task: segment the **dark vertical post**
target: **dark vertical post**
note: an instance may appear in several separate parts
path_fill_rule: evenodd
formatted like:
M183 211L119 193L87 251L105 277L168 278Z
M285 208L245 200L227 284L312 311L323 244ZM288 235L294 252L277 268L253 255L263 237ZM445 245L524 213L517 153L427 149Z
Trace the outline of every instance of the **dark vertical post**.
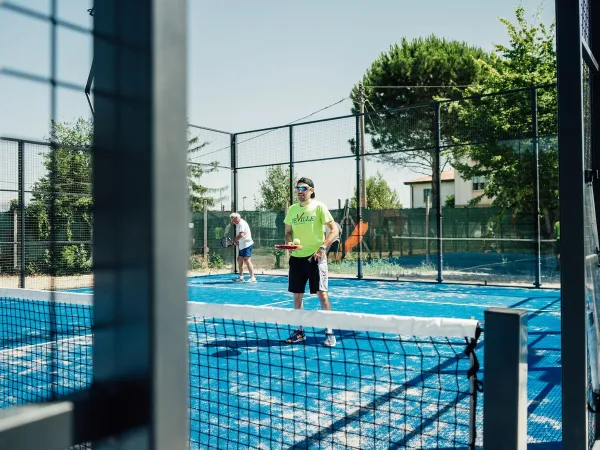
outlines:
M584 170L582 58L579 2L570 0L556 0L556 18L558 89L558 113L559 183L561 238L561 298L565 300L561 302L562 413L562 436L563 448L588 448L587 411L587 371L585 246L582 228L585 222L584 185Z
M592 99L591 118L591 129L596 131L591 134L591 147L593 168L596 174L600 174L600 135L598 130L600 130L600 74L596 73L591 79L590 94ZM589 7L589 20L590 48L597 62L600 62L600 7L595 4L594 7ZM596 181L594 184L594 196L596 211L596 223L600 225L600 182ZM595 416L600 422L600 413ZM596 428L600 431L600 428Z
M25 209L24 186L25 182L24 177L24 141L18 141L18 174L19 218L19 226L20 242L21 244L19 248L20 252L19 286L21 288L25 288L25 270L26 266L25 255Z
M57 272L58 252L57 237L58 219L57 215L58 185L58 163L57 159L58 141L56 135L56 128L54 124L57 117L58 106L56 81L58 74L58 31L56 18L58 11L58 0L50 0L50 7L51 22L50 43L51 54L50 77L52 87L50 91L50 155L48 171L49 175L49 206L48 210L49 220L49 236L50 265L48 273L50 277L50 287L54 292L54 285ZM50 400L58 398L58 345L50 345L48 372L50 376L48 382L50 386ZM58 335L57 320L50 320L48 341L54 342ZM56 304L52 297L49 307L50 317L56 317Z
M237 134L233 134L231 137L231 156L232 178L232 197L231 212L237 212L238 204L238 180L237 157ZM233 267L233 273L238 273L237 262L237 256L236 254L237 250L237 246L232 246L233 260L232 269ZM232 234L235 235L235 226L233 226Z
M340 238L340 243L342 250L341 260L343 261L346 256L346 250L345 243L349 236L348 230L350 226L350 223L348 219L349 209L349 201L350 200L346 199L344 205L343 216L342 221L342 235Z
M440 158L441 149L440 136L440 102L434 102L434 134L435 148L434 163L437 174L436 188L437 192L436 201L436 217L437 239L437 280L439 283L443 282L443 255L442 222L441 181Z
M233 134L231 137L231 157L232 179L232 196L231 211L236 213L237 209L238 199L237 200L238 190L238 180L237 157L237 134Z
M105 0L94 5L95 115L93 148L94 252L94 298L93 393L95 398L107 403L107 407L98 409L90 421L104 439L98 445L103 449L175 450L188 448L188 405L187 294L186 277L188 246L188 214L186 176L186 151L172 151L187 148L186 68L187 42L187 2L183 0Z
M483 428L483 447L487 450L502 450L506 449L527 450L527 311L522 309L500 308L493 307L484 311L485 329L484 376L485 384L484 419Z
M590 91L592 105L591 116L591 130L595 130L591 135L591 147L593 168L596 174L600 174L600 74L597 73L591 80L591 93ZM590 35L590 47L597 62L600 57L600 8L597 2L592 6L590 1L589 18L588 24ZM596 213L596 225L600 224L600 185L598 179L594 184L594 194ZM598 439L600 431L600 414L595 414L595 424L596 434L595 438ZM594 406L597 411L600 406L600 396L595 395L595 404Z
M358 251L357 266L357 275L358 279L363 279L362 264L362 241L363 237L359 234L362 233L363 228L361 224L362 220L361 195L361 157L360 153L361 145L361 117L357 115L356 118L356 192L357 196L356 215L357 229L356 231L359 235Z
M290 161L289 166L290 170L289 189L289 205L291 206L294 202L294 154L293 128L293 126L289 126L289 151Z
M535 264L534 271L534 286L538 289L541 285L541 225L540 221L541 213L540 209L539 180L539 158L538 119L537 96L537 88L533 87L531 91L532 115L532 179L534 196L533 197L533 213L534 243Z

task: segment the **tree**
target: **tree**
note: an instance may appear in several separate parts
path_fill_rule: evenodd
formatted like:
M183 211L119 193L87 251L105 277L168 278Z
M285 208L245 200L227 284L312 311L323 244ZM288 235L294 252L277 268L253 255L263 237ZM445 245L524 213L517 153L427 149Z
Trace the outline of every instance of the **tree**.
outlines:
M439 175L435 166L434 109L432 104L398 111L389 111L396 108L431 102L440 97L461 97L464 85L471 85L478 82L481 75L481 67L477 60L491 61L491 56L482 49L457 41L452 41L432 36L412 40L402 39L400 45L392 45L387 53L382 53L372 64L358 84L352 89L353 113L357 113L359 109L361 82L364 87L365 111L379 113L367 116L365 126L372 147L380 161L396 166L405 167L422 174L432 176L432 199L435 203L437 194L436 183ZM443 171L449 160L442 154L440 165ZM356 154L356 142L350 139L351 151ZM398 88L384 88L375 86L402 87Z
M54 211L56 218L64 220L63 225L67 241L72 239L71 223L74 215L77 211L91 228L92 187L91 180L91 145L93 133L93 124L91 119L87 120L81 118L72 123L62 123L52 122L51 127L52 140L56 143L56 150L43 153L43 164L48 173L35 183L32 190L32 209L41 208L40 221L38 225L40 236L44 238L48 237L49 229L48 215L53 196L55 198Z
M258 210L269 211L285 211L290 205L290 169L278 165L270 167L266 169L266 177L264 181L259 182L259 197L254 199ZM294 177L294 183L297 183L297 177Z
M210 144L209 140L199 144L199 139L197 136L189 139L188 144L188 196L190 211L197 212L203 211L205 201L208 207L214 207L216 203L221 203L229 199L226 194L229 189L229 185L218 188L210 188L201 183L201 179L204 175L218 171L218 164L216 161L210 164L203 164L192 161L193 156L198 152Z
M51 140L56 148L43 153L43 164L48 173L37 181L32 188L32 199L26 210L26 216L36 224L36 238L42 240L48 240L53 226L55 241L91 241L92 221L91 147L93 132L93 121L80 118L73 123L65 123L51 122ZM63 246L55 260L58 264L57 273L88 272L91 268L90 245L73 245ZM46 264L50 263L50 249L45 254Z
M48 240L53 225L56 241L90 241L92 234L92 160L91 147L93 136L93 121L80 118L72 123L64 123L52 122L49 141L54 143L55 150L42 153L42 163L48 173L33 184L31 201L25 211L27 220L35 224L35 239ZM216 202L227 198L225 194L229 186L215 189L209 188L199 182L202 175L218 170L216 163L204 165L191 162L188 166L188 190L192 211L202 211L205 199L211 207ZM89 244L65 245L56 257L58 274L87 272L91 269L91 249ZM188 158L209 143L198 144L198 137L189 139ZM50 250L47 249L44 256L46 265L50 262Z
M367 208L376 210L389 209L397 209L402 208L397 192L391 189L380 173L377 172L376 176L369 177L366 182L367 200ZM357 198L355 193L351 201L351 208L357 208Z
M514 219L519 212L532 212L534 197L534 143L539 147L540 205L550 229L549 211L558 208L558 159L556 135L557 123L557 100L555 87L537 89L537 114L539 138L535 141L532 131L533 106L532 101L532 88L517 93L487 96L475 101L452 104L462 125L455 131L455 141L460 144L477 141L478 145L461 146L454 165L464 179L482 177L485 181L483 194L473 201L478 202L484 195L493 199L493 205L505 210L511 210ZM515 11L516 23L501 19L507 30L510 42L508 46L496 45L494 65L481 59L476 62L482 69L482 78L478 84L468 89L469 94L481 94L542 85L556 82L556 57L554 41L554 23L547 27L540 22L539 11L534 16L535 24L528 24L523 7L518 7Z

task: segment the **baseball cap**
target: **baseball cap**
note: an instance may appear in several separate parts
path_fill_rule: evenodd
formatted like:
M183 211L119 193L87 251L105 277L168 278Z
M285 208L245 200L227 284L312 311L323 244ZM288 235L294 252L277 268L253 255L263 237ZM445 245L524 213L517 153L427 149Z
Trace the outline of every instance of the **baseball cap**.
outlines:
M311 187L312 188L314 188L314 184L312 180L308 178L304 177L303 177L299 179L296 184L303 183ZM315 194L314 191L311 195L311 198L315 198Z

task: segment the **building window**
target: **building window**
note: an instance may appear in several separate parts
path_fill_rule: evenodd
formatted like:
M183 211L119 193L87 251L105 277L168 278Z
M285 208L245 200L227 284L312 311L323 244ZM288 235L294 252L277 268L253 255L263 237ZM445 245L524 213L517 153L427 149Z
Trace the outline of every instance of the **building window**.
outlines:
M472 181L473 181L473 190L475 191L480 190L484 190L486 180L485 177L475 176Z
M427 200L428 196L430 199L431 195L431 189L424 189L423 192L423 203L427 204Z

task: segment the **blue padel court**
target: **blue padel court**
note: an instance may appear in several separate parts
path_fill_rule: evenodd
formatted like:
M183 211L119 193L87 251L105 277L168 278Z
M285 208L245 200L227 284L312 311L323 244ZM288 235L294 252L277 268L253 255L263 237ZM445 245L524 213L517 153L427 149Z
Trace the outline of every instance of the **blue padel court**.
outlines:
M324 329L305 327L306 341L292 346L284 342L296 327L270 324L268 320L213 319L192 314L188 320L190 352L190 448L467 448L471 438L469 426L473 397L469 392L469 360L464 339L412 339L334 327L338 345L332 348L323 347ZM483 320L485 308L496 306L526 309L529 313L528 438L530 449L561 449L560 326L560 292L556 290L330 279L329 286L333 310L362 314L455 318ZM48 398L48 385L54 384L59 395L87 387L91 381L91 311L82 294L80 302L56 304L52 313L45 302L6 298L0 299L0 407ZM234 283L230 274L189 278L189 303L198 302L256 307L293 308L292 295L287 292L287 277L258 276L258 283ZM478 394L476 407L477 441L480 446L483 394ZM320 310L317 296L305 295L305 310ZM485 331L475 352L482 366ZM50 327L50 314L58 316L57 324ZM55 344L47 343L50 330L55 338ZM477 374L486 389L482 368ZM91 288L69 292L90 294Z

